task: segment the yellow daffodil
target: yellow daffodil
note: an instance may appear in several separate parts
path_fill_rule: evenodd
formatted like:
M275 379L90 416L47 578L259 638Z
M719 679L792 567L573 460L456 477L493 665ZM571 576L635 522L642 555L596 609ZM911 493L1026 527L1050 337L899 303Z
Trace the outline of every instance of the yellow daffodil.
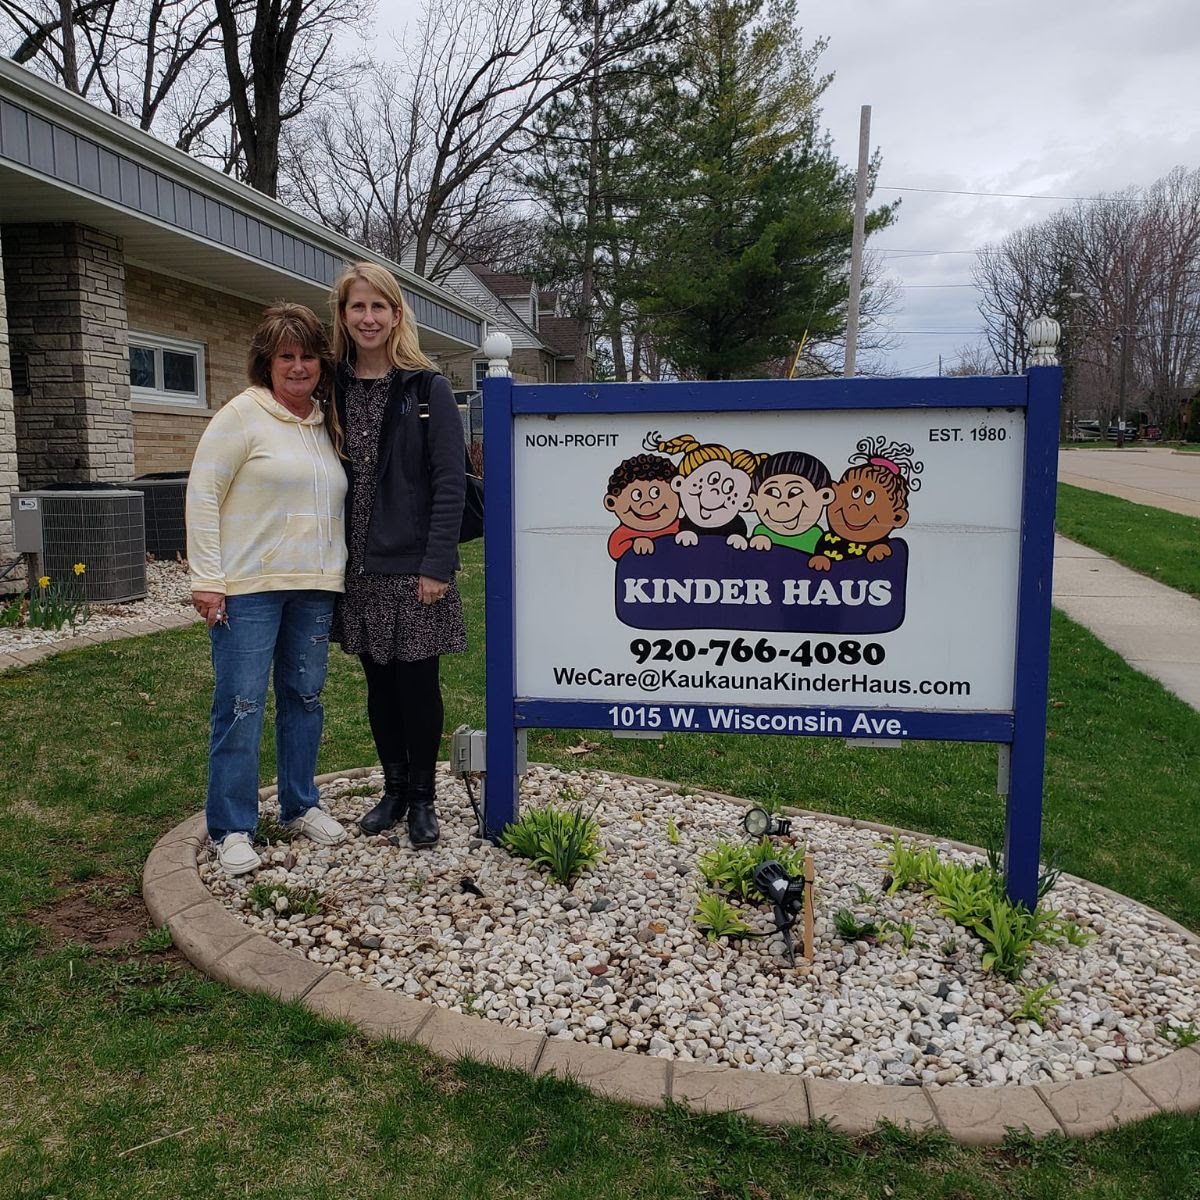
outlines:
M47 574L38 579L39 588L47 588L50 584L50 578Z
M74 564L73 569L75 575L79 576L85 573L86 567L84 563L80 562Z

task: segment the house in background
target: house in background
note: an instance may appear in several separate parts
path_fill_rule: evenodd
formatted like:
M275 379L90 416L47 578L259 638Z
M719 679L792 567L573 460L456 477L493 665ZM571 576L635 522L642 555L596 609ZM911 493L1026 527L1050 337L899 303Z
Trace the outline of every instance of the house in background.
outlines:
M143 474L187 469L202 431L214 411L245 386L248 342L265 306L278 299L302 302L327 319L329 287L346 262L370 258L396 274L413 312L425 352L468 361L481 355L486 314L456 292L437 287L178 151L5 59L0 58L0 571L14 557L9 494L57 483L124 482Z
M565 315L558 292L539 290L535 281L528 277L494 272L477 264L461 263L451 269L440 284L485 314L489 330L508 334L514 346L509 365L515 381L526 383L559 383L586 382L594 379L594 343L589 331L588 352L582 366L576 362L576 347L584 321ZM469 352L447 350L431 355L457 391L478 391L486 374L487 360L480 349ZM411 249L400 260L406 267L413 264Z

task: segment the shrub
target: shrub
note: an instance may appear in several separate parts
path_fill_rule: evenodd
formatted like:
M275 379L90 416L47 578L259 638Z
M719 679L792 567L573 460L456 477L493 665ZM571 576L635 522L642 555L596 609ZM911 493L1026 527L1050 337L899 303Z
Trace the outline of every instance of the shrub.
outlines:
M753 882L753 871L763 863L776 860L790 876L802 876L805 849L777 845L765 837L759 843L751 845L721 841L698 858L698 868L709 885L743 901L758 901L762 899Z
M732 907L720 896L714 893L706 893L699 898L693 918L700 927L706 930L708 940L713 941L722 936L731 937L744 935L750 932L749 927Z

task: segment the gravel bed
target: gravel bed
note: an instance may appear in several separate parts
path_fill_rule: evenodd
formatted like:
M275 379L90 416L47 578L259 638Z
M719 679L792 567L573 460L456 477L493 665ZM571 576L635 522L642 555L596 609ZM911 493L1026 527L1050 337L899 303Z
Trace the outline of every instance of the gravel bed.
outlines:
M147 595L144 599L114 604L93 603L87 620L73 627L68 624L56 631L33 628L0 628L0 653L7 653L67 640L78 635L112 631L149 619L159 619L192 611L190 583L186 565L178 562L147 561Z
M682 795L621 777L532 766L524 780L522 804L553 802L566 786L598 808L607 858L568 890L540 871L477 837L463 784L447 775L438 776L443 839L434 850L413 851L405 835L365 838L350 823L373 803L382 779L338 780L322 788L323 803L355 833L343 846L323 850L304 839L270 846L258 875L228 880L202 851L200 873L215 896L248 925L309 958L410 997L509 1026L543 1030L551 1036L663 1057L854 1082L983 1086L1083 1079L1163 1057L1178 1046L1165 1032L1200 1025L1200 947L1136 904L1064 878L1046 902L1096 936L1085 946L1038 946L1019 984L981 971L979 940L935 913L931 900L913 891L884 896L887 851L879 834L823 819L797 818L792 840L809 848L816 862L815 960L788 968L779 937L710 942L690 917L705 886L694 862L719 839L741 839L742 806L707 794ZM319 916L255 910L247 896L255 880L321 890L326 906ZM877 942L843 943L834 930L832 915L844 906L860 918L912 923L914 936L907 952L896 933ZM1010 1017L1031 990L1048 982L1046 1026ZM758 930L771 927L765 908L749 918ZM929 838L947 858L973 859Z

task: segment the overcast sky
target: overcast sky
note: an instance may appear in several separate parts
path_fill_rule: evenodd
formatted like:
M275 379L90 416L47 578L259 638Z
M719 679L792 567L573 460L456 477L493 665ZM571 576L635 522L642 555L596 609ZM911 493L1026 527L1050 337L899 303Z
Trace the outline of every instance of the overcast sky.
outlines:
M1176 165L1200 167L1200 2L1194 0L1012 0L800 0L805 38L827 37L823 68L836 76L823 100L824 120L843 162L856 165L860 106L872 105L871 144L883 154L876 200L902 199L897 222L867 242L886 253L890 273L905 286L891 324L899 335L886 365L909 374L936 374L939 353L949 367L961 346L979 339L974 288L914 286L970 283L973 255L948 251L971 251L1056 211L1064 202L887 190L891 188L1084 196L1152 183ZM943 251L907 257L890 251Z
M891 322L896 346L878 364L906 374L937 374L939 354L949 368L961 347L979 341L981 324L971 280L974 250L1054 212L1062 201L945 194L954 191L1083 197L1152 183L1175 166L1200 167L1200 0L822 0L799 0L799 17L807 40L829 39L820 67L835 77L822 102L823 121L844 164L857 164L860 107L872 105L871 145L883 155L876 201L903 198L896 224L868 241L868 247L885 250L890 273L904 287ZM419 8L419 0L380 0L380 15L397 33Z

